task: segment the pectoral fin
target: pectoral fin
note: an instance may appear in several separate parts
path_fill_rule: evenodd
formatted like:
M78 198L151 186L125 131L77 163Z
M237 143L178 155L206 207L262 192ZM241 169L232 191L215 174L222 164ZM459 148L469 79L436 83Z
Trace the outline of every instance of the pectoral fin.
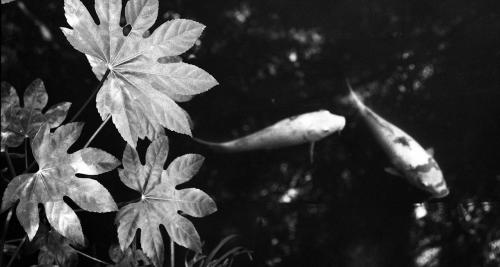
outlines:
M309 152L310 158L310 162L311 164L314 163L314 152L315 142L311 142L310 145Z
M434 149L431 147L427 149L426 151L432 158L434 155Z
M392 175L397 176L402 176L400 172L395 169L391 167L387 167L383 169L386 170L384 171Z

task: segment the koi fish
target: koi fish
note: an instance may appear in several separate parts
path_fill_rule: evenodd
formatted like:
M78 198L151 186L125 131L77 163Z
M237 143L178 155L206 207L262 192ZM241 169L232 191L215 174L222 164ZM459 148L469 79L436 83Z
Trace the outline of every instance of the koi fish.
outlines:
M412 184L423 190L428 192L435 198L441 198L449 195L449 190L440 168L432 155L432 151L427 151L410 136L402 130L384 119L378 115L363 103L348 83L350 94L349 98L380 144L388 156L395 169L386 169L389 173L401 176L405 178Z
M239 152L263 149L272 149L279 148L307 143L313 143L343 129L346 122L344 117L333 114L326 110L320 110L313 112L307 113L287 118L252 134L230 141L218 143L206 141L194 138L198 142L208 146L215 150L223 152Z

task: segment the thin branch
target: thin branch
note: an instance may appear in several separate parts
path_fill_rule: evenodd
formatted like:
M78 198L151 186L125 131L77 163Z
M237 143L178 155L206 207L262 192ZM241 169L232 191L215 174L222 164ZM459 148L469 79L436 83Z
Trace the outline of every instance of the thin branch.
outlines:
M94 97L100 89L104 83L104 82L107 78L108 74L109 76L110 71L111 70L107 69L101 80L92 93L85 102L70 120L69 123L74 122L76 119L90 102Z
M4 253L3 252L6 236L8 231L9 225L12 215L12 209L10 209L7 215L3 231L2 236L0 242L0 266L2 266L3 261L3 257Z
M74 122L76 119L82 112L85 108L87 106L97 93L99 91L110 72L110 71L111 70L107 69L101 80L97 86L89 97L85 102L70 120L69 123ZM26 173L30 171L35 167L36 163L36 161L33 161L23 173Z
M170 266L173 267L175 266L175 244L172 238L170 238Z
M90 102L101 88L110 72L110 70L108 69L99 83L92 93L82 106L71 119L70 122L73 122L82 112L85 108ZM12 208L8 213L4 229L4 233L2 234L2 238L0 242L0 267L2 264L3 248L5 240L5 236L12 216ZM27 143L25 139L25 160L26 170L22 173L26 173L33 169L36 163L34 160L28 167L27 150ZM12 257L6 267L10 267L19 252L21 248L24 244L27 238L26 236L18 246ZM13 165L7 150L6 148L5 153L6 159L12 176L16 178L16 173ZM109 115L85 145L86 148L106 123L110 117ZM79 251L75 250L78 253L95 261L108 265L110 264Z
M101 124L91 137L89 139L86 143L83 148L87 148L90 144L92 141L102 129L104 127L111 117L110 113L106 118Z
M77 253L90 259L103 264L107 265L111 265L111 263L106 262L89 255L85 253L78 250L74 249L76 253Z
M19 252L21 248L24 244L26 241L28 237L26 236L20 243L17 247L14 253L10 259L7 265L6 266L6 267L10 267L12 264L14 260L17 256L17 255Z
M0 266L2 266L3 258L3 252L4 244L9 225L11 220L12 214L12 209L10 209L8 213L5 221L4 228L0 242ZM4 152L6 157L7 162L12 176L12 178L17 177L16 172L9 155L7 147L6 147Z
M12 160L13 158L16 159L24 158L24 154L16 153L9 152L9 156L10 156Z
M23 237L24 238L19 238L7 240L5 242L6 244L19 242L23 240L25 238Z
M36 163L36 161L33 161L23 173L24 174L30 171L35 167Z
M24 138L24 153L25 157L24 155L25 161L25 169L28 169L28 143L27 138Z
M4 152L9 169L13 179L15 177L17 176L15 170L15 169L11 160L10 156L8 152L8 148L6 147L5 146L5 150Z

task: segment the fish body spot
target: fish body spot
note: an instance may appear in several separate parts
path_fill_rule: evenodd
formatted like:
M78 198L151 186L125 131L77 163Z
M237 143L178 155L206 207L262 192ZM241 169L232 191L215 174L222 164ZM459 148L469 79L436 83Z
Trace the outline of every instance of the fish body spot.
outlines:
M287 119L290 121L292 121L298 118L300 115L295 115L290 117Z
M405 146L409 147L410 145L409 141L406 137L402 136L399 137L394 140L394 143L397 143L402 145Z
M439 171L440 171L440 169L436 162L430 158L426 164L419 165L415 167L414 167L410 170L419 173L425 173L429 172L432 168L434 168Z

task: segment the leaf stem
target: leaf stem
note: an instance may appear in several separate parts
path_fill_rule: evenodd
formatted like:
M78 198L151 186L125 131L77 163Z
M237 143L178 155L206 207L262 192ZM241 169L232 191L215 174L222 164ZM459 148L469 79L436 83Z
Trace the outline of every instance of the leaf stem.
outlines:
M7 233L8 231L9 225L12 215L12 209L10 209L7 215L3 231L0 243L0 266L2 266L3 258L3 254L4 256L3 250Z
M23 237L24 238L19 238L7 240L5 242L6 244L11 243L19 242L23 240L25 238Z
M25 243L27 238L28 238L26 235L25 237L20 243L17 247L14 253L10 259L7 265L6 266L6 267L10 267L12 264L14 260L19 252L21 248L24 244Z
M76 119L82 112L85 108L90 102L94 97L100 89L104 83L104 82L107 78L110 72L110 71L108 68L105 73L99 83L96 87L92 93L85 102L70 120L70 123L75 121Z
M85 253L78 250L74 249L76 253L77 253L90 259L103 264L107 265L111 265L111 263L106 262L89 255Z
M170 266L173 267L175 266L175 244L172 238L170 238Z
M28 172L32 170L35 166L36 165L36 161L33 161L23 173L23 174Z
M25 165L25 169L28 169L28 142L26 137L24 140L24 151Z
M82 106L80 108L70 120L69 123L74 122L78 116L82 113L85 108L90 102L100 89L104 83L104 82L107 78L111 70L107 69L101 80L92 93ZM36 163L36 161L33 161L23 173L26 173L30 171L35 167Z
M4 228L0 242L0 266L2 266L3 258L3 252L4 244L9 225L11 220L12 214L12 209L10 209L8 213L5 221ZM11 160L10 156L8 152L8 148L6 147L4 152L6 157L6 161L7 161L12 178L17 177L16 172Z
M6 159L10 172L12 176L12 178L16 177L17 176L15 170L15 169L11 160L7 147L6 147L4 152L5 154Z
M106 124L109 120L111 118L111 114L108 114L108 115L104 121L101 124L91 137L89 139L86 143L83 148L87 148L90 144L92 140L93 140Z

